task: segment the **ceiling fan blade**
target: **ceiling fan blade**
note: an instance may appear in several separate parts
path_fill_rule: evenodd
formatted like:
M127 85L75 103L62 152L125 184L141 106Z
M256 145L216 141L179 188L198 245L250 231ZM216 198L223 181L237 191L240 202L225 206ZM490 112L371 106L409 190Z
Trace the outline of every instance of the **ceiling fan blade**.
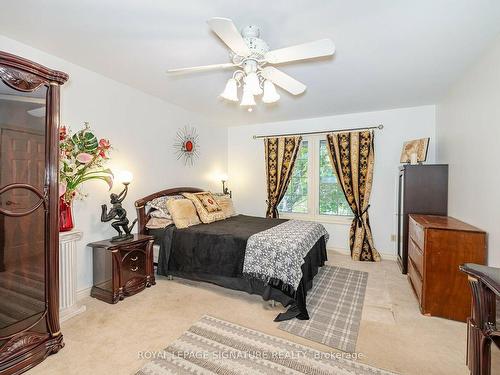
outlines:
M169 69L165 72L170 73L179 73L183 72L200 71L214 69L222 69L226 68L235 67L236 65L232 63L224 63L220 64L216 64L201 66L192 67L184 68L179 68Z
M267 66L261 71L261 75L265 78L294 95L298 95L302 93L306 90L306 86L300 82L296 80L290 76L275 68L270 66Z
M335 46L332 40L328 39L323 39L315 41L270 51L265 54L265 59L270 63L275 64L306 59L308 59L332 55L335 53Z
M238 30L231 19L226 18L214 17L207 21L210 27L229 48L238 55L245 57L249 56L252 53Z

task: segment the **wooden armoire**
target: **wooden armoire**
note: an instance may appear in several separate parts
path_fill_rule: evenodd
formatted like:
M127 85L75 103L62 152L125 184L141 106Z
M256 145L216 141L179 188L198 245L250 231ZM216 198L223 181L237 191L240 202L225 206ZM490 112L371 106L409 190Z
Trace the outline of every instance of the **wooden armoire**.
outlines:
M18 374L31 368L51 354L58 352L64 345L59 323L59 309L58 216L59 95L61 85L67 81L68 75L14 55L0 51L0 253L0 374Z

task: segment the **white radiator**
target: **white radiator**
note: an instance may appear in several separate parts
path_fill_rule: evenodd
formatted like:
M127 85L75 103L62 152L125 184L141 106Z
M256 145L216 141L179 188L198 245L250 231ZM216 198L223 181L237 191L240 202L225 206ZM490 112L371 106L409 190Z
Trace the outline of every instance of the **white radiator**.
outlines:
M67 232L61 232L59 235L59 294L60 316L60 321L62 322L76 315L85 311L86 307L77 303L77 248L76 244L82 237L82 232L75 230Z

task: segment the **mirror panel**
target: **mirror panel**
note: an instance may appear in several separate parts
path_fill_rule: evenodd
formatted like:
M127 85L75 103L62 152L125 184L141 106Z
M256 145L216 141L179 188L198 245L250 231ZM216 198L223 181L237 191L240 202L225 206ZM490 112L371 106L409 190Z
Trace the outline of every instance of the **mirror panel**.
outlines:
M21 215L30 210L40 202L40 196L25 187L5 190L0 196L0 230L0 336L4 336L13 325L18 330L33 323L33 317L45 312L45 212L43 204L27 215ZM32 92L24 92L15 90L1 81L0 89L0 190L13 183L30 185L43 195L45 182L45 115L47 92L47 86L42 85ZM15 214L23 216L9 216L6 212ZM24 76L20 72L19 77Z

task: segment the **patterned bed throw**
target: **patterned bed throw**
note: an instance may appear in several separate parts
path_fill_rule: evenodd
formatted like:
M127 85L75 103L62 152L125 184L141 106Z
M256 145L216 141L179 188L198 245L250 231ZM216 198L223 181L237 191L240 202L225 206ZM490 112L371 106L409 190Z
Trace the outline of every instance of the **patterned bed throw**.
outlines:
M297 220L290 220L274 227L250 236L247 242L243 270L243 274L249 276L259 278L268 284L272 279L281 281L285 287L291 287L296 291L302 277L302 272L301 267L304 262L304 258L310 250L322 236L327 243L329 235L323 225L314 222Z

